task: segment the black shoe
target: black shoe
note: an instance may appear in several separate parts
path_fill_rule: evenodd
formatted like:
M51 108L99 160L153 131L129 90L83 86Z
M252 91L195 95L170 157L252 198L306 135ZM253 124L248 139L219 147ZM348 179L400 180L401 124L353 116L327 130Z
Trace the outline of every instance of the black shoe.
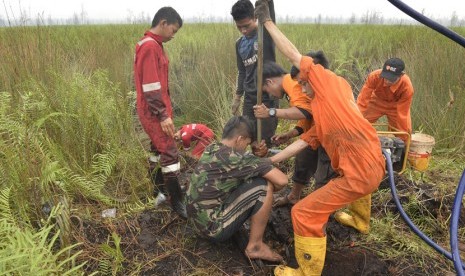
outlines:
M180 187L177 177L166 177L165 180L165 187L167 190L170 197L170 201L173 212L174 211L183 218L187 220L187 214L185 205L183 202L183 194Z
M171 201L171 206L172 210L178 214L181 218L186 219L187 219L187 213L185 204L179 201L174 201L176 202Z
M151 168L149 169L149 173L151 180L151 181L154 187L154 195L158 194L158 192L162 192L162 193L166 194L164 182L164 178L163 176L160 168Z

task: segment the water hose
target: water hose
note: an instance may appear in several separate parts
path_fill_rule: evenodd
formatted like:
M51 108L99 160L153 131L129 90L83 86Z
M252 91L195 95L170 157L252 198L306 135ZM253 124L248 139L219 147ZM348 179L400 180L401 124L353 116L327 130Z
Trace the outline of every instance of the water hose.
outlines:
M417 235L429 245L438 252L449 259L455 263L454 259L451 253L441 247L433 241L420 230L414 224L403 209L398 197L394 181L394 176L392 163L390 155L385 149L382 149L384 155L386 159L387 168L391 190L391 193L396 206L401 216L413 232ZM460 257L458 257L459 264L459 268L461 267L465 270L465 265L460 262ZM457 269L456 268L457 272L461 271L463 273L463 269ZM458 273L462 276L463 274Z
M452 252L452 256L446 251L438 246L422 233L418 229L418 233L415 229L416 229L400 207L400 201L398 205L398 200L396 196L392 170L392 163L390 159L383 150L383 153L390 164L390 170L389 174L391 185L391 190L393 194L393 198L396 200L396 204L404 219L414 231L416 233L430 245L439 252L454 262L454 266L458 275L462 276L465 275L463 269L465 268L460 258L460 253L458 249L458 238L457 234L458 230L458 222L460 214L460 209L465 190L465 169L463 173L457 189L453 205L452 218L450 226L450 245ZM387 0L393 5L411 17L430 28L449 38L463 47L465 47L465 38L462 36L423 15L399 0Z
M465 47L465 38L457 33L442 25L430 19L399 0L388 0L389 2L403 12L419 22L436 31L454 41L463 47Z
M463 265L460 258L460 253L458 247L458 223L460 215L460 211L462 203L462 199L464 195L465 191L465 169L460 180L454 200L452 214L452 218L450 226L450 243L454 264L457 274L461 276L464 275L464 271L461 269Z

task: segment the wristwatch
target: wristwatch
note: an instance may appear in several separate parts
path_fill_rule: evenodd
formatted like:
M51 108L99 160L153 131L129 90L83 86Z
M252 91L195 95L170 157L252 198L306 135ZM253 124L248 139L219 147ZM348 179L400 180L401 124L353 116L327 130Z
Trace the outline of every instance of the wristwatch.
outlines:
M276 108L269 108L269 111L268 112L270 117L275 117L276 115Z

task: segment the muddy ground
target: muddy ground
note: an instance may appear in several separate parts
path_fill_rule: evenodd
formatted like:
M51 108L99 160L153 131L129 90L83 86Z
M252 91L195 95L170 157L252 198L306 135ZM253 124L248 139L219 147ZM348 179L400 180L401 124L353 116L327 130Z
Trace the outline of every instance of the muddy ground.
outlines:
M214 244L196 236L189 224L170 211L168 206L163 206L156 209L148 209L136 215L98 222L93 221L81 222L79 230L81 234L76 236L76 240L83 243L84 250L88 255L87 271L94 271L102 266L102 260L109 257L102 254L93 246L109 242L108 237L115 231L121 238L120 246L124 257L117 274L124 275L132 274L141 275L271 275L275 264L263 262L251 262L243 255L240 245L246 242L247 230L243 228L242 233L224 244ZM350 228L340 225L331 216L327 227L328 245L323 275L454 275L453 264L440 256L425 263L418 263L415 258L382 258L380 244L366 242L365 236ZM395 179L398 192L402 204L408 204L412 194L417 195L419 200L424 202L423 208L425 212L439 220L449 216L454 194L439 197L434 184L424 182L416 183L397 175ZM294 255L292 227L290 216L291 205L273 209L264 240L282 255L289 266L297 267ZM397 213L393 199L378 205L376 195L373 196L372 217L383 217L388 212ZM187 185L189 172L189 168L183 173L182 182ZM447 235L448 228L435 230L437 235ZM388 182L384 179L379 189L388 189ZM406 225L403 231L409 231ZM438 173L439 177L448 178ZM280 193L288 192L288 188Z

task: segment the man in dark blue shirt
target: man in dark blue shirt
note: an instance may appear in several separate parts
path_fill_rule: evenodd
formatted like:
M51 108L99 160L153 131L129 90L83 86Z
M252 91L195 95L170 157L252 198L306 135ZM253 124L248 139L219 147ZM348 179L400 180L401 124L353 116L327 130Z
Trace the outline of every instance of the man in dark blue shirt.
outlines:
M232 105L232 114L237 116L242 96L244 96L244 101L242 115L249 117L256 125L256 120L254 113L253 106L257 104L257 88L258 36L258 28L257 21L254 15L254 7L250 0L238 0L232 7L231 12L237 28L243 35L235 42L238 72L236 93ZM262 119L262 136L268 147L271 147L271 138L275 133L278 121L272 112L270 118ZM276 61L274 44L268 32L264 28L263 41L263 57L264 61ZM262 102L269 108L273 110L279 106L279 100L271 98L267 93L263 93ZM268 2L271 16L274 22L275 17L273 1Z

